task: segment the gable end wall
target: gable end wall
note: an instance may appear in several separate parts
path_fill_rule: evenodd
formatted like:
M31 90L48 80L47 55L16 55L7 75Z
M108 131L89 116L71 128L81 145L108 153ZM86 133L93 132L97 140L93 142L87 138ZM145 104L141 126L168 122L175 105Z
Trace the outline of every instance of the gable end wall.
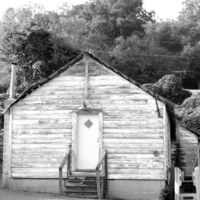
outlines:
M72 140L72 119L73 113L79 109L85 100L88 107L103 110L103 128L102 143L103 149L108 149L108 167L109 179L145 179L166 180L167 159L166 148L167 150L165 121L164 117L158 118L156 103L154 98L139 88L90 58L85 57L60 75L39 88L13 106L12 141L11 177L16 178L58 178L58 168ZM85 99L85 65L89 65L89 85L88 90L89 94L87 99ZM165 115L165 105L158 101L159 110Z

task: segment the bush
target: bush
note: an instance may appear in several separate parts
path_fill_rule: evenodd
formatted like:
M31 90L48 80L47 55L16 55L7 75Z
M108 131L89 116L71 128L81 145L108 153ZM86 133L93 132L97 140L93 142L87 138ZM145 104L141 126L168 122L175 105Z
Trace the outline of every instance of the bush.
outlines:
M200 130L200 93L198 94L192 95L191 97L187 99L180 105L175 107L175 114L178 116L182 123L186 125L186 126L191 128L195 130Z
M153 85L153 90L158 94L170 100L176 104L180 104L187 98L191 96L191 93L188 91L182 89L182 84L179 78L174 75L164 75L159 81Z

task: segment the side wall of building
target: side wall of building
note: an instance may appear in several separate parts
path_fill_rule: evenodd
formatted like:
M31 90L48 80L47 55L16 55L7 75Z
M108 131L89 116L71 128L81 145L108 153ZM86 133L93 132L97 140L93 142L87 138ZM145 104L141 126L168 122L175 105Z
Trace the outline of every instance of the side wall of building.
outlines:
M195 134L179 125L178 128L179 136L179 140L181 157L181 161L182 165L181 170L184 171L185 176L192 176L193 170L194 172L195 162L197 158L198 139Z

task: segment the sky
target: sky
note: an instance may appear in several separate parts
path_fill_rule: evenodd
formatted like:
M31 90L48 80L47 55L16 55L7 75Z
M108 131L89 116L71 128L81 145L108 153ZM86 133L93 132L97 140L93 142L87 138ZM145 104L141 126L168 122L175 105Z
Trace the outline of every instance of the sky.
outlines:
M176 19L176 16L177 18L179 12L181 11L182 5L183 0L143 0L144 4L144 8L148 11L155 10L157 18L158 19L164 19L162 20L171 19ZM12 7L16 8L19 7L23 6L24 4L28 4L29 2L36 3L44 5L46 11L47 10L53 10L61 6L63 2L67 2L70 4L77 4L87 1L85 0L3 0L1 1L0 10L0 18L3 14L3 13L7 8Z
M178 17L179 13L182 9L182 4L183 0L142 0L144 1L144 5L143 5L146 10L151 11L149 10L154 10L156 12L156 16L160 19L166 20L167 19L176 19Z

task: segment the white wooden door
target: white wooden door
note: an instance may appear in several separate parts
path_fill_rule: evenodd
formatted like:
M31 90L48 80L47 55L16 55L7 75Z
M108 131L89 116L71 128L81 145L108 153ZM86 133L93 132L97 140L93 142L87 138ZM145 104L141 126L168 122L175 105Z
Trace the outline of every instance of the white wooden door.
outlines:
M78 130L77 137L77 155L76 168L79 170L94 170L99 160L99 115L97 114L79 114L78 117L78 127L77 132Z

